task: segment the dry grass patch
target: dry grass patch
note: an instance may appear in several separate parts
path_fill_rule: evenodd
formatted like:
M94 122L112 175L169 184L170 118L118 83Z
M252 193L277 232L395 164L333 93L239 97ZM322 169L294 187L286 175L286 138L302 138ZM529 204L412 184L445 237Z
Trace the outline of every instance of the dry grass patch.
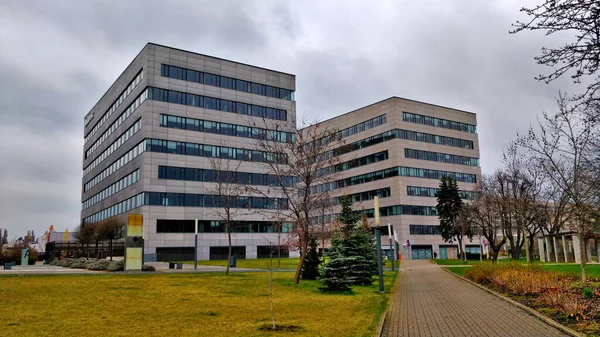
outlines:
M315 281L302 281L300 285L292 285L292 272L275 273L274 288L274 302L277 324L299 327L297 332L279 332L258 330L270 321L268 302L268 277L266 273L243 273L226 276L221 274L172 274L150 275L106 274L100 275L36 276L0 277L0 335L7 336L203 336L371 336L387 303L388 294L379 294L377 285L366 287L355 287L353 294L323 294L318 289L319 284ZM386 272L386 289L390 289L396 273Z

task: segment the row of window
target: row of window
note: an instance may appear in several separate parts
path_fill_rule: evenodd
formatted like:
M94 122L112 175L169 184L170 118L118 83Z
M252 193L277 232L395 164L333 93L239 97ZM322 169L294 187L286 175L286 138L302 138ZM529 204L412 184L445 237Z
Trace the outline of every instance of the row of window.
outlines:
M219 181L237 184L244 184L270 186L279 186L282 184L287 187L291 187L294 183L294 178L290 176L283 176L279 182L279 176L267 174L232 171L217 171L210 169L205 169L165 166L158 166L158 179L165 179L191 181L206 182L215 182Z
M294 99L294 92L291 90L280 88L232 78L193 70L169 65L161 64L161 76L208 85L215 86L227 89L239 91L270 97L293 101Z
M407 186L407 195L411 196L428 197L437 197L437 194L440 188L421 187L411 186ZM471 200L476 199L479 195L479 193L475 191L468 191L461 190L459 193L462 199Z
M144 193L141 193L134 196L116 204L105 209L101 211L91 215L83 219L84 223L96 222L104 220L120 214L122 214L136 208L144 205Z
M138 169L103 190L99 192L82 203L82 209L86 209L95 204L118 192L127 187L132 185L138 181L140 177L139 169Z
M353 203L365 201L369 200L373 200L376 195L380 198L386 198L391 196L391 188L389 187L373 190L356 193L348 195L351 199ZM341 197L333 197L328 199L325 203L327 205L337 205L340 203Z
M196 194L176 193L154 192L144 192L145 205L158 206L204 207L223 207L225 201L229 201L229 207L234 208L259 209L287 209L287 199L283 198L269 198L253 196L232 196L227 200L222 198L218 195Z
M380 216L383 217L387 216L408 215L431 216L438 216L437 210L435 206L429 206L407 205L396 205L394 206L380 207ZM368 218L374 218L374 209L366 209L365 212Z
M453 121L423 115L406 112L403 112L403 121L427 125L449 129L472 133L476 133L476 126L474 125Z
M147 98L147 91L145 91L140 94L120 116L107 129L94 143L91 147L86 150L85 158L87 158L123 123Z
M257 162L268 162L287 163L287 154L270 153L262 151L211 145L173 141L154 139L146 139L146 151L187 155L194 156L218 158Z
M399 129L395 129L351 143L347 144L333 150L320 154L325 158L330 158L334 156L338 156L364 148L395 139L402 139L429 143L457 147L469 149L473 149L473 141L425 133Z
M448 154L435 152L410 149L405 149L405 158L424 160L455 164L471 166L479 166L479 158L468 157L457 155Z
M83 171L83 177L89 173L115 151L141 129L141 120L139 120L126 131L116 140L104 151L86 167Z
M294 133L282 131L270 130L259 128L233 124L218 122L161 114L160 117L160 126L194 131L218 134L241 137L256 139L265 139L282 142L293 142L295 137Z
M440 235L440 234L438 226L432 225L410 225L410 234L413 235Z
M349 161L337 164L333 166L328 167L321 169L317 172L317 175L330 174L347 170L386 160L389 158L388 150L384 151L362 157L356 158Z
M405 167L394 167L386 169L359 175L319 185L313 187L313 193L319 193L340 188L361 184L369 182L397 176L414 177L440 180L444 176L453 177L458 181L470 183L476 183L476 175L472 174L426 169Z
M274 233L278 232L276 226L273 222L263 221L237 221L232 223L231 224L231 232L236 233ZM173 220L157 219L156 233L195 233L195 220ZM198 233L227 233L227 227L224 222L216 220L198 220ZM285 233L290 232L293 227L293 223L282 223L280 232Z
M332 141L336 141L349 136L359 133L383 124L387 123L386 114L379 116L371 119L352 126L344 129L328 137L326 137L320 140L319 144L324 145Z
M142 80L144 74L142 69L130 83L127 87L120 95L111 106L105 113L90 132L85 136L85 143L87 143L93 136L110 117L119 107L123 102L133 91Z
M143 192L87 217L83 219L84 223L97 222L129 211L135 208L146 205L153 206L171 206L194 207L223 207L223 204L218 195L187 194L181 193ZM232 207L236 208L273 209L287 209L287 199L283 198L269 198L250 196L240 196L233 200Z
M285 121L287 118L287 114L286 110L278 109L226 100L171 90L148 87L148 99L203 108L208 109L234 113L251 116Z
M84 192L90 189L106 178L119 169L124 165L128 163L139 155L145 150L146 146L146 141L144 140L135 146L129 151L121 157L114 162L108 167L86 183L84 186Z

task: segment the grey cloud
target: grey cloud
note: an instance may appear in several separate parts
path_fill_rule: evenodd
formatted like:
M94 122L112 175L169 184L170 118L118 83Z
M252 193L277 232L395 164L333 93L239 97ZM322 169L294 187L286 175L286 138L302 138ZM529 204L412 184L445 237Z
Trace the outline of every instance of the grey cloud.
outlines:
M12 236L21 235L29 228L41 234L51 222L59 229L74 227L79 222L81 182L82 118L147 41L154 42L297 74L297 111L310 117L329 118L395 95L478 113L482 170L489 173L498 167L502 148L519 130L524 131L539 112L554 110L554 99L559 89L575 92L577 88L568 79L549 85L536 82L533 77L548 70L535 64L533 58L543 45L562 43L561 37L530 34L507 35L511 24L520 16L519 9L525 1L481 0L422 2L388 0L374 6L368 2L333 3L318 1L293 2L272 0L200 1L39 1L3 2L0 7L0 139L0 228L8 227Z

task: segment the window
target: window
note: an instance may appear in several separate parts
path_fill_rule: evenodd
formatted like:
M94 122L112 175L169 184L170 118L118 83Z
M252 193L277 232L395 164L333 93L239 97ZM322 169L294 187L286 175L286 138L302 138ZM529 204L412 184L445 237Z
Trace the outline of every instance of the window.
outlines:
M270 97L293 101L294 99L294 93L292 90L274 87L232 78L192 70L169 65L161 64L161 76L208 85L244 92L250 92L254 94Z
M120 95L114 102L111 106L102 116L96 124L92 129L85 137L84 143L87 143L100 128L119 107L123 102L133 91L139 84L143 78L143 68L123 91Z
M165 89L153 88L148 88L146 95L148 99L203 108L254 116L271 118L279 120L286 120L287 114L285 110L273 108L269 108L226 100L180 92ZM266 109L271 109L268 117L266 114Z
M475 125L458 122L427 116L407 112L403 112L403 120L409 122L428 125L438 127L456 130L471 133L477 133Z
M430 225L410 225L410 234L413 235L437 235L439 236L440 234L438 226Z
M405 157L407 158L440 162L471 166L479 166L479 159L477 158L467 157L456 155L425 151L410 149L405 149Z

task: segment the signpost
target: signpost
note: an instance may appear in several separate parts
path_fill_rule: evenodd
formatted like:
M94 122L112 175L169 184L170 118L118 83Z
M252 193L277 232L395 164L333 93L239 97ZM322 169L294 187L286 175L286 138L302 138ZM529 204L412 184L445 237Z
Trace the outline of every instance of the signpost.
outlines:
M125 254L125 265L124 270L141 270L143 263L143 248L144 244L143 233L143 216L140 214L129 214L128 219L125 242L126 243Z

